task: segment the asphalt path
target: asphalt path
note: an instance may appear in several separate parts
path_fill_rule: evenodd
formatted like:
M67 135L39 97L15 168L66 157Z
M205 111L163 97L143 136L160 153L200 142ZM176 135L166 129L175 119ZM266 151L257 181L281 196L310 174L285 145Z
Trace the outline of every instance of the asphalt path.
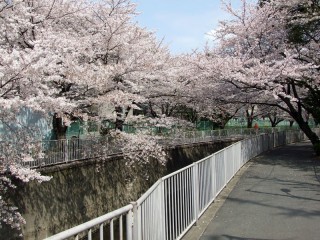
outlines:
M297 239L316 240L320 239L320 158L314 155L311 144L307 142L294 144L278 148L262 155L254 159L235 185L233 189L222 205L217 211L200 238L202 240L247 240L251 239L260 240L286 240Z

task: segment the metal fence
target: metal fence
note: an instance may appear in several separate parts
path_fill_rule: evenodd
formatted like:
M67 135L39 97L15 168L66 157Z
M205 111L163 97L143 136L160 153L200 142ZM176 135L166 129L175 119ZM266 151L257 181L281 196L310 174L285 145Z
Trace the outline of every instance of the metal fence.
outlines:
M179 239L196 223L198 219L237 172L245 163L262 152L272 149L278 146L300 141L305 139L305 135L299 131L281 131L251 136L205 158L158 180L140 199L122 208L63 232L46 239L48 240L61 239L66 239L71 236L77 238L82 234L87 235L87 239L92 239L92 231L99 231L99 239L103 239L103 229L109 229L109 233L107 239L114 239L116 231L119 237L116 239L131 239L138 240L142 239L163 240ZM125 228L122 224L115 232L113 223L118 219L122 216L126 218Z
M81 139L76 138L61 140L49 140L41 142L43 158L37 158L31 161L23 162L23 165L33 168L42 167L56 164L60 164L78 160L83 160L101 156L102 155L107 156L122 153L121 147L118 142L117 144L109 137L91 137L93 138ZM241 128L243 129L226 129L218 130L196 131L187 131L189 132L181 131L182 132L176 131L166 135L160 136L159 143L165 146L174 146L178 145L212 141L223 140L230 138L243 138L243 136L254 135L262 133L270 133L279 131L279 128L265 128L257 130Z
M73 161L89 159L101 156L102 155L112 155L121 153L121 146L118 144L116 144L107 137L102 138L94 137L94 138L81 139L75 138L77 139L50 140L44 141L41 142L41 150L43 157L41 158L36 158L31 161L23 162L23 165L32 168L42 167L52 165L66 163ZM104 149L101 148L103 145Z

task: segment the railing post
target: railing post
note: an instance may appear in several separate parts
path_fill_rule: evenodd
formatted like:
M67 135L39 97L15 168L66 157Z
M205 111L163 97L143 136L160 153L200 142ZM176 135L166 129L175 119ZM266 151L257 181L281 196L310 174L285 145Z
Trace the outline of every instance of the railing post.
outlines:
M215 170L216 168L216 156L215 154L211 156L211 168L212 184L212 191L213 195L212 195L214 199L216 196L217 191L216 188L216 176L217 174Z
M138 213L138 207L136 202L131 202L131 203L133 206L132 223L132 238L130 239L135 240L139 240L139 227L140 225Z
M223 155L224 169L224 178L225 176L224 183L224 187L226 186L227 182L227 150L223 150Z
M163 179L161 179L160 186L160 205L161 213L159 217L160 217L161 221L160 225L161 231L160 236L161 234L161 239L166 239L166 226L165 221L166 217L166 213L165 208L166 210L165 201L165 190L164 183Z
M68 150L69 146L68 141L70 140L67 139L65 140L61 140L65 143L63 144L64 146L64 158L65 162L68 162L69 158L68 159L69 154L68 153L69 151Z
M132 232L133 226L133 221L134 215L132 210L131 210L127 213L126 218L126 239L128 240L132 240L133 238L133 230Z
M198 169L198 164L196 163L194 163L193 170L193 190L194 188L193 195L193 201L194 199L193 206L193 210L195 218L195 225L197 225L199 212L199 186Z

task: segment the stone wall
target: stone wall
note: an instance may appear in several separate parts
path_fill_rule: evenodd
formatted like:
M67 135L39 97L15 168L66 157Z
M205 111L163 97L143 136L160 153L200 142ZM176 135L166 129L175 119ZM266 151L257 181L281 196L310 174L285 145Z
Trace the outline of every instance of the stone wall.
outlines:
M119 156L103 159L99 158L83 161L74 162L67 164L44 168L40 170L44 175L53 176L52 180L48 182L42 183L19 184L15 192L12 193L12 200L26 220L27 224L23 226L23 239L42 239L109 212L126 205L132 201L136 200L156 181L161 177L176 170L213 153L229 145L232 141L224 142L206 143L178 146L168 149L169 160L166 166L162 166L155 162L147 166L137 167L129 169L126 165L124 159ZM18 237L11 231L0 229L0 235L5 239L17 239Z

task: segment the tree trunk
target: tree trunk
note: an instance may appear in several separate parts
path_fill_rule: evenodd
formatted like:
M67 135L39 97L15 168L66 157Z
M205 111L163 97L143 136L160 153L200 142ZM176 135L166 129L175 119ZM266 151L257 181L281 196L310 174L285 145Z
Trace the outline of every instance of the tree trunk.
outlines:
M289 121L290 127L293 127L294 121L292 120Z
M151 101L149 101L149 108L147 108L147 112L144 113L144 115L153 117L154 118L158 117L157 113L153 110L153 107Z
M300 128L306 135L309 139L313 145L315 152L317 156L320 156L320 140L316 133L312 131L312 130L309 125L305 122L300 123L299 121L298 124Z
M232 117L233 116L228 116L230 117L224 117L226 118L221 117L221 121L219 123L219 127L220 129L224 129L226 125Z
M53 116L53 120L52 121L54 137L57 140L66 139L67 126L64 125L63 120L61 117L57 117L59 116L55 113Z
M123 115L123 111L122 107L117 107L115 108L116 114L115 129L118 130L123 131L123 126L124 122Z
M130 107L127 107L123 113L123 108L119 106L117 106L116 108L115 106L116 116L115 129L118 130L123 131L123 126L126 118L130 110Z
M254 115L254 106L251 106L251 107L250 111L248 108L246 111L247 124L247 128L251 128L253 127Z
M272 129L273 128L276 127L276 122L275 118L272 118L272 116L268 115L268 118L271 124Z
M311 142L314 148L316 155L320 156L320 140L316 133L312 131L312 130L308 124L308 122L304 120L302 115L302 111L296 110L288 99L285 99L284 102L286 103L290 110L290 114L292 118L296 121L300 128L308 138Z
M273 116L269 115L268 118L271 124L271 128L272 126L273 128L277 126L279 123L283 121L283 119L280 119L275 116Z

